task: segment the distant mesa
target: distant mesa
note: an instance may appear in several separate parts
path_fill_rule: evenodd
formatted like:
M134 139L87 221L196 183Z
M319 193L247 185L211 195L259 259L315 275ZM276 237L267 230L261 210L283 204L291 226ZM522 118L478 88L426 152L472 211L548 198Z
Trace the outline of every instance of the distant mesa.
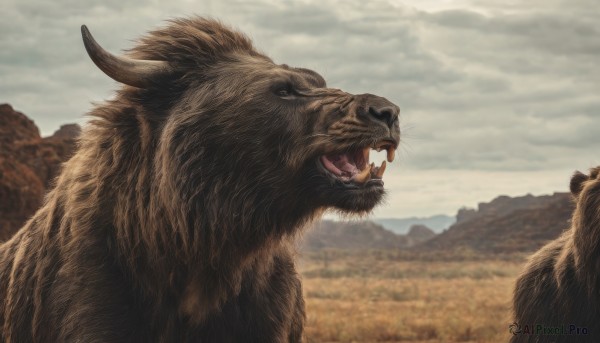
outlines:
M554 193L553 195L535 196L529 194L525 196L517 197L500 196L488 203L480 203L477 210L460 209L457 215L457 222L444 232L421 244L417 245L412 249L422 251L432 251L470 250L477 253L498 253L531 252L537 250L549 241L557 237L569 227L569 222L574 206L570 193Z
M535 196L530 194L518 197L500 196L489 202L480 203L476 209L463 208L458 211L455 224L438 234L424 224L413 224L402 234L397 234L380 224L382 220L350 222L322 221L306 234L302 249L306 251L315 251L327 249L355 250L364 249L397 249L420 254L425 253L434 253L443 256L453 252L470 252L477 255L496 254L529 253L537 250L547 242L555 238L568 228L574 205L569 193L554 193L553 195ZM400 223L404 226L407 221L420 220L418 218L384 219L387 224Z
M490 216L505 216L517 210L540 208L544 207L556 201L555 195L535 196L528 194L524 196L514 197L503 195L497 197L488 203L483 202L478 204L478 208L476 209L461 208L458 212L456 218L457 218L456 222L457 224L466 222L475 219L479 219Z
M476 217L478 214L477 210L472 208L462 207L464 208L459 209L456 216L456 223L460 223L468 221Z
M39 207L44 194L53 179L59 172L61 163L69 158L75 149L76 139L79 135L81 130L79 126L75 124L63 125L54 135L42 138L39 129L32 120L22 113L15 110L8 104L0 104L0 242L8 239Z
M411 239L413 242L417 243L421 243L430 239L434 237L436 234L433 230L428 227L424 225L417 224L411 226L407 235L407 237Z
M398 234L407 234L413 225L424 225L431 229L436 233L440 233L455 223L456 219L455 217L441 214L428 217L391 218L375 218L373 221L385 227L385 228Z
M74 139L80 136L81 132L81 129L79 125L75 124L64 124L66 125L61 125L59 129L56 131L54 133L50 138L57 139Z
M353 250L369 250L406 249L423 242L435 236L435 232L423 225L416 225L412 226L408 234L404 235L397 234L388 230L381 225L371 221L352 221L348 222L340 221L323 220L317 224L306 233L302 243L302 250L307 251L316 251L326 249Z
M380 225L370 221L360 221L352 222L324 220L319 222L305 234L302 244L302 250L307 251L315 251L323 249L357 250L372 249L395 249L407 246L407 239L397 235L387 230Z

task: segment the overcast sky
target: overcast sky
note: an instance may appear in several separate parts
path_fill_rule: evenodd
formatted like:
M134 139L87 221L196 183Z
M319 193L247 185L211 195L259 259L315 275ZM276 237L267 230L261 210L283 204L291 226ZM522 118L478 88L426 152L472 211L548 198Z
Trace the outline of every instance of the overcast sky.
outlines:
M116 53L132 46L134 39L170 18L195 14L216 17L247 33L259 48L277 62L314 69L327 79L328 85L354 93L372 93L384 96L400 106L403 135L398 161L391 165L384 178L389 194L387 203L374 212L377 217L425 216L442 213L453 214L462 206L473 207L498 195L548 194L557 191L566 191L570 174L576 169L584 170L600 162L600 0L490 0L474 1L428 0L408 1L320 0L208 1L174 0L169 1L111 0L101 2L70 0L2 0L0 15L0 103L7 102L34 119L44 135L49 135L63 123L85 123L84 115L94 103L110 98L117 85L93 66L82 46L79 27L85 23L104 47Z

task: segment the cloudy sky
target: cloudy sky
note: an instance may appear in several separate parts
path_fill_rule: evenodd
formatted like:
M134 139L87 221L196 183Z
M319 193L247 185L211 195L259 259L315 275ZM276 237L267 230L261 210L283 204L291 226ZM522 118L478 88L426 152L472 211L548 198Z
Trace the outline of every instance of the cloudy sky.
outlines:
M131 0L88 1L68 0L3 0L0 15L0 103L7 102L34 119L43 134L50 134L63 123L76 122L85 123L84 115L94 103L110 98L117 85L93 66L81 43L79 26L86 23L103 47L115 53L132 46L134 38L174 17L195 14L216 17L247 33L259 48L280 63L311 68L321 73L331 86L355 93L376 93L400 105L403 140L398 161L389 168L384 179L389 192L388 203L374 212L379 217L425 216L442 213L453 214L462 206L473 207L498 195L548 194L557 191L566 191L570 174L576 169L584 170L600 163L600 4L598 0L417 0L413 1L313 0L194 1L190 0L153 1Z

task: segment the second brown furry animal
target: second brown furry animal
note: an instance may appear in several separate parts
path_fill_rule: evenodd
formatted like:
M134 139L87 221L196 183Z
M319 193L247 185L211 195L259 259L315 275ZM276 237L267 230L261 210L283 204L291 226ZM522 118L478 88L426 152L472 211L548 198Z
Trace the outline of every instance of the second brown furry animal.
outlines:
M588 176L577 171L571 179L570 188L577 206L572 217L571 228L554 241L550 243L534 255L517 282L514 294L514 314L515 324L512 331L517 331L510 341L514 343L535 342L575 343L600 342L600 166L590 170Z

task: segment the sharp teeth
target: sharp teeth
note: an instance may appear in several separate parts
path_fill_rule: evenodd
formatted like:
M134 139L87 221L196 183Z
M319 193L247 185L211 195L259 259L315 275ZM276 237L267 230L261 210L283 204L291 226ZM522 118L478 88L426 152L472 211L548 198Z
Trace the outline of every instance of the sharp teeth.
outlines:
M382 163L377 172L375 176L380 179L381 179L385 171L386 167L386 161L382 161Z
M395 156L395 148L392 146L390 146L387 150L387 161L391 163L394 160Z
M368 167L364 167L366 168L358 174L357 174L351 179L355 182L362 184L366 182L371 178L371 173L372 165Z
M365 164L368 164L369 162L370 148L368 147L363 149L363 157Z

